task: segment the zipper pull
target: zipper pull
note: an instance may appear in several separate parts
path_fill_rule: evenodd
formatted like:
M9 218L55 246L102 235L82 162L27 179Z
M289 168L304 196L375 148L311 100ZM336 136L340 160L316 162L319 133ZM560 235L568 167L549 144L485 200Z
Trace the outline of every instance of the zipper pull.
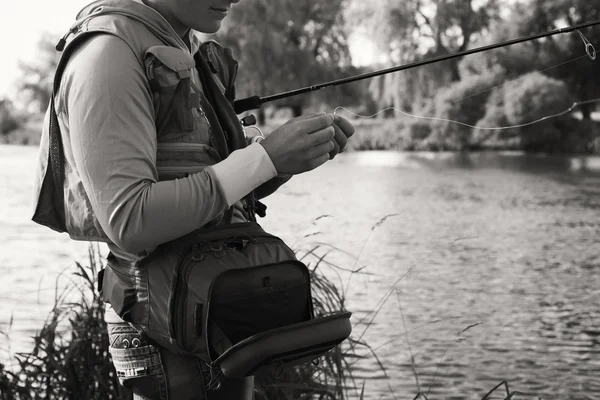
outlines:
M70 29L59 41L55 47L56 51L62 52L64 49L66 45L66 41L69 36L78 32L80 26L81 25L77 24Z
M192 260L197 261L202 261L204 258L204 253L203 255L201 244L195 244L192 249Z
M95 9L87 16L77 20L71 28L59 41L55 47L57 51L62 52L66 45L66 41L69 36L78 32L82 27L84 23L89 22L89 20L99 14L104 10L104 6L100 6Z

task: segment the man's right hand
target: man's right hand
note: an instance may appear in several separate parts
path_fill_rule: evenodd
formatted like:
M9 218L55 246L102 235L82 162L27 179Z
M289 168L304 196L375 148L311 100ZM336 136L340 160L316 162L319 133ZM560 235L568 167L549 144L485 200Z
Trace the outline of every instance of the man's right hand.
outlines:
M333 115L321 113L307 116L300 116L289 121L269 134L260 144L264 147L273 162L278 174L295 175L315 169L331 158L329 154L334 148L334 142L335 132Z

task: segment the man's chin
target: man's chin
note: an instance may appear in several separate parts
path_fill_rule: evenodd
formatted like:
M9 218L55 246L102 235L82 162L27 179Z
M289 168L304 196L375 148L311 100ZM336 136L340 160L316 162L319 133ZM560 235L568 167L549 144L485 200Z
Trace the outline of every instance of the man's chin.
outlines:
M207 34L213 34L217 32L221 27L222 21L220 20L216 20L218 21L213 21L200 25L193 27L193 29L199 32Z

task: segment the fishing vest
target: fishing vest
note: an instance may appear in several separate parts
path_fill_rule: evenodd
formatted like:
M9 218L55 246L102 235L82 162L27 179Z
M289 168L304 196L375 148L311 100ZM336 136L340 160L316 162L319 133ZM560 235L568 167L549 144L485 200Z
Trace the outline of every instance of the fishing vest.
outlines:
M123 40L132 50L143 67L151 89L157 133L157 147L156 164L159 181L181 178L197 172L226 158L230 153L247 145L242 126L232 106L235 95L235 79L237 74L238 64L229 51L213 41L203 42L194 56L181 49L165 44L140 22L120 14L93 15L71 32L73 36L68 43L60 43L57 48L65 46L55 74L49 119L48 158L43 175L33 220L60 232L68 232L72 239L110 242L91 210L91 203L81 185L65 185L65 160L57 117L54 107L54 96L58 92L64 68L74 50L89 37L99 34L111 34ZM253 220L256 212L263 217L265 207L255 200L252 192L208 225L231 222L234 215L237 221ZM86 205L65 211L65 192L72 203Z

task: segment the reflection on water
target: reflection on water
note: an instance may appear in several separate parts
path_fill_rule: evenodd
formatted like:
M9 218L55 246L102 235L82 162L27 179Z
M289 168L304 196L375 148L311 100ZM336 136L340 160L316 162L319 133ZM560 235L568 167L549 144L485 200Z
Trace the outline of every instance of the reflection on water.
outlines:
M348 289L348 307L353 313L354 334L363 337L375 351L385 370L368 354L353 365L359 388L365 379L366 399L414 398L418 387L432 399L480 398L502 380L508 380L511 390L532 394L516 398L572 399L600 399L600 239L600 157L529 156L516 153L481 154L365 152L344 154L316 171L298 176L267 200L268 214L262 225L298 248L309 249L317 242L331 244L342 250L330 253L329 261L350 270L364 267L361 274L349 275L331 268L322 271ZM14 337L38 327L53 297L38 292L38 286L51 290L53 277L73 259L82 259L87 247L29 223L29 203L35 150L0 146L0 189L11 194L0 199L0 233L4 250L0 254L0 270L5 284L0 291L3 307L0 311L0 330L14 313L12 347L26 342ZM374 229L375 223L388 214L396 214ZM360 320L371 321L373 309L379 311L368 326ZM378 303L387 293L391 294L381 308Z
M419 169L432 169L437 170L449 168L468 169L500 169L518 172L547 173L579 173L600 174L600 156L529 155L519 152L482 152L478 153L422 152L407 153L380 151L382 152L367 152L355 153L346 157L345 162L366 166L397 167Z

